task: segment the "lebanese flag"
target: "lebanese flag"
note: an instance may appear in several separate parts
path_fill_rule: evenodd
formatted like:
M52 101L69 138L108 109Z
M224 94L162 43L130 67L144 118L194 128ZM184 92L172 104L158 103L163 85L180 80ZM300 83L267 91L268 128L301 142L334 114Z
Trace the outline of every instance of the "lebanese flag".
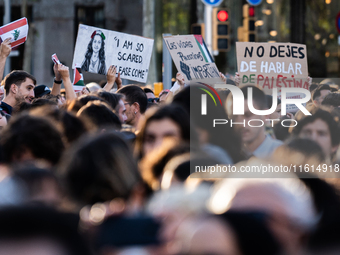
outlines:
M80 67L79 69L78 67L73 69L74 71L74 76L73 87L75 91L76 92L81 91L84 87L85 85L82 72Z
M56 54L53 54L51 57L53 62L56 64L61 64L61 63L58 58Z
M3 41L8 38L11 38L11 47L13 48L22 44L27 40L27 36L29 27L28 24L27 19L28 18L24 17L20 19L0 27L0 36L2 41Z

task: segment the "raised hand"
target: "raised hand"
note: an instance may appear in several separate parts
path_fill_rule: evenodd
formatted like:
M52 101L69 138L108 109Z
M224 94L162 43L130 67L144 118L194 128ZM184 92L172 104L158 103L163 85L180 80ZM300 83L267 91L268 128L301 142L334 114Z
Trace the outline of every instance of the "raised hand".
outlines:
M238 72L235 73L234 81L237 86L239 86L240 80L240 76Z
M8 57L10 53L12 48L11 49L11 44L10 42L11 38L8 38L2 42L0 46L0 57L2 58L6 58Z
M107 77L107 83L111 84L113 85L115 81L116 77L116 67L113 65L111 65L108 70L106 77Z
M223 82L226 83L227 79L225 75L220 72L219 71L219 75Z
M70 78L69 69L70 68L61 64L58 64L58 66L57 70L61 76L61 77L63 80L68 79Z
M190 69L190 67L181 61L180 62L180 66L181 70L186 76L189 81L191 80Z
M183 87L185 83L185 81L184 77L182 73L178 72L176 75L176 80L181 87Z
M53 68L54 72L56 81L61 81L62 79L61 75L58 70L58 65L56 64L55 63Z
M122 81L120 77L120 73L118 73L118 75L115 80L115 81L117 85L117 90L121 88L122 86Z

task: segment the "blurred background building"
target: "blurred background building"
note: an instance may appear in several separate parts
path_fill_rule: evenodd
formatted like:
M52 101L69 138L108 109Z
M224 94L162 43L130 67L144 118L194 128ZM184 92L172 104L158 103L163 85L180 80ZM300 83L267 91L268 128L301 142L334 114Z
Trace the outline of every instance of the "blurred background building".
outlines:
M18 48L18 56L12 57L11 69L23 69L35 75L39 83L50 84L53 78L51 55L56 52L61 61L68 66L72 65L73 52L79 23L137 35L141 35L155 39L154 52L149 70L149 84L162 80L162 33L181 34L191 34L191 24L204 22L204 5L201 0L39 0L11 0L11 20L13 21L23 16L29 18L30 32L28 42ZM307 44L309 70L311 77L340 77L340 51L338 41L338 34L335 23L336 16L340 9L340 0L263 0L261 4L255 7L255 29L256 33L255 42L294 42ZM221 72L233 75L236 71L236 56L235 43L238 39L237 32L239 27L243 26L243 5L247 3L246 0L224 0L220 6L228 8L230 32L229 37L230 48L228 52L220 52L215 56L215 60ZM105 79L103 75L85 74L85 81L99 81ZM0 15L4 15L4 0L0 4ZM175 66L172 73L176 73Z

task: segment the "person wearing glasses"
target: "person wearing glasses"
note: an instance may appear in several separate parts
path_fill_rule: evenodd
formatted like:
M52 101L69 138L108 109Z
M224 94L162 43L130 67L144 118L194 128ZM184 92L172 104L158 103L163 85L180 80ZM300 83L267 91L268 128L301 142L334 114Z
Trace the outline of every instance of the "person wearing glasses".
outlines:
M125 122L127 124L135 128L137 128L140 118L145 112L147 108L148 101L146 93L139 86L133 85L128 85L119 89L119 90L116 92L124 95L123 101L126 108L126 114L127 118Z

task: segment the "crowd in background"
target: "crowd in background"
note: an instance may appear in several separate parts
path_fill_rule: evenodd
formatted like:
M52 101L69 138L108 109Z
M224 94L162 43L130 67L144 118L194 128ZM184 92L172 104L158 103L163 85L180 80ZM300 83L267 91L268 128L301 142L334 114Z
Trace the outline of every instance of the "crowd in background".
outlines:
M245 115L232 115L233 97L228 89L217 90L223 105L208 100L209 115L201 115L201 109L190 102L200 100L203 86L186 85L180 72L171 90L164 90L156 97L152 89L135 85L123 85L115 66L110 66L103 85L90 83L77 93L73 89L68 66L54 64L54 84L42 85L28 72L15 70L2 78L5 63L12 47L7 39L0 46L1 99L0 123L0 255L23 254L69 255L84 254L149 255L158 254L219 254L223 255L272 254L338 254L340 250L340 204L338 175L340 159L339 105L340 101L339 86L329 79L321 84L310 83L311 99L306 106L311 115L305 115L300 111L281 116L281 100L265 94L260 88L253 86L241 86L244 96L248 99L248 87L252 88L253 106L259 110L269 109L275 101L278 108L269 116L255 116L245 103ZM205 167L219 165L250 166L276 164L315 167L313 171L291 171L282 178L236 178L230 173L210 175L195 172L195 166ZM273 123L255 127L239 125L217 125L211 133L214 118L239 122L265 118L276 119ZM279 124L286 119L295 119L298 124L294 127L286 127ZM238 87L239 75L232 80L220 75L224 82Z

